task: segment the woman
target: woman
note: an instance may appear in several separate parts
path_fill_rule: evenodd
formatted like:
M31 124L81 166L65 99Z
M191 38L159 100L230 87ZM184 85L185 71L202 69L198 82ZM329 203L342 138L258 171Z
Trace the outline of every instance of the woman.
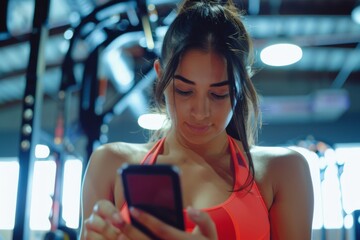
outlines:
M92 154L85 177L82 196L83 214L82 239L148 239L145 235L126 221L121 213L125 211L121 182L115 171L125 163L136 164L172 164L178 166L182 173L181 181L184 206L189 206L184 212L186 220L186 231L178 230L137 209L130 209L131 215L150 229L156 235L164 239L273 239L300 240L311 239L311 233L313 202L313 193L308 165L301 155L286 148L268 147L259 147L254 145L258 124L258 102L256 92L250 78L251 42L237 10L231 0L224 4L213 1L193 1L187 0L180 6L178 15L169 28L165 36L160 59L155 61L154 65L158 78L155 88L155 101L160 109L167 113L170 120L170 127L165 129L160 139L146 144L112 143L102 146Z

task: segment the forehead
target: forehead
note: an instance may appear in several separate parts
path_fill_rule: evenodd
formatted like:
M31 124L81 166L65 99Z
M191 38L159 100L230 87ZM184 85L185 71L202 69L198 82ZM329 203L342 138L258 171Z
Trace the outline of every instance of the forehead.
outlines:
M177 69L176 73L188 78L193 81L195 81L198 79L206 79L212 82L217 82L227 80L227 63L225 57L213 51L205 51L197 49L193 49L185 52L180 59L179 65Z

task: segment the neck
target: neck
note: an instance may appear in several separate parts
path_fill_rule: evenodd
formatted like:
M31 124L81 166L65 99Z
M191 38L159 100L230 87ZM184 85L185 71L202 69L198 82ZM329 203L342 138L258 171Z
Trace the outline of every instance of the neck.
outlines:
M227 136L226 132L217 136L209 141L198 144L188 141L174 131L170 131L166 138L167 140L168 150L173 149L178 149L185 152L192 152L207 159L217 158L218 157L228 153L228 145L229 145Z

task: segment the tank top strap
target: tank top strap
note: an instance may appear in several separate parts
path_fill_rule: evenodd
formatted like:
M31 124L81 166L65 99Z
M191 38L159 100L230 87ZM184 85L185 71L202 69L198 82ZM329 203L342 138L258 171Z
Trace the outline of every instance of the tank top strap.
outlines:
M143 160L139 163L142 165L153 165L155 162L158 155L160 151L162 151L163 146L165 139L164 137L154 144L154 145L150 150L145 156Z
M235 175L235 179L234 189L238 189L239 188L244 184L245 184L249 171L248 165L244 156L241 150L235 141L232 137L228 136L229 148L234 168Z
M231 136L228 136L229 146L231 155L234 161L236 160L239 165L248 168L248 164L245 157L243 153L235 141Z

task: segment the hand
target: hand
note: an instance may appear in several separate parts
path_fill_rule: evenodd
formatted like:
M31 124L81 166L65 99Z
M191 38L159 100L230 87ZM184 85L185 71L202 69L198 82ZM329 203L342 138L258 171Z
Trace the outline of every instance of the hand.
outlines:
M188 208L188 212L190 219L197 225L192 233L188 233L177 229L161 221L149 214L138 209L130 208L130 213L134 218L145 226L153 232L157 236L161 236L162 239L171 240L182 240L186 239L189 240L193 239L200 240L217 240L217 235L215 225L207 213L196 210L192 208ZM141 232L134 227L128 224L124 224L120 226L120 228L123 234L127 236L128 239L149 240L149 237L146 236Z
M122 218L117 208L110 201L104 200L100 200L95 204L93 212L89 218L85 220L85 225L84 238L88 240L94 239L99 240L115 239L122 240L130 239L143 240L149 240L149 238L139 230L130 224L126 223ZM190 240L192 239L203 240L207 239L212 240L216 240L217 237L215 225L208 214L192 208L188 208L188 213L190 218L197 226L191 234L177 229L138 209L130 208L130 214L145 226L152 230L154 234L168 240L186 239Z
M107 200L99 200L95 205L92 213L90 217L84 221L84 225L83 238L87 240L94 240L92 239L101 240L107 240L118 239L122 235L119 226L123 225L124 221L120 215L119 211L114 205L114 204Z
M215 223L213 221L207 213L199 211L199 210L189 207L188 207L187 211L190 218L196 225L196 226L193 231L193 235L197 236L196 239L202 239L217 240L217 235Z

